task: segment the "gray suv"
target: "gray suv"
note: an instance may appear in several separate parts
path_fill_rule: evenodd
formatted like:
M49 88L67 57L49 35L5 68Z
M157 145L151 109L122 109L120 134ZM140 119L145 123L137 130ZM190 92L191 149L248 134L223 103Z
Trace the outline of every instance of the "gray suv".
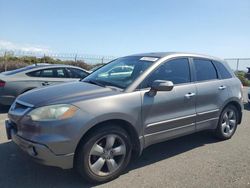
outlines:
M132 155L140 155L143 150L150 145L185 135L205 130L210 130L219 138L223 140L231 138L236 131L237 125L241 123L242 115L242 88L241 83L223 60L208 56L186 53L146 53L119 58L100 68L79 82L67 83L45 88L34 90L19 96L11 106L6 123L6 127L8 138L13 140L18 145L36 161L43 164L60 167L64 169L75 167L86 180L93 182L106 182L118 177L124 170L128 164ZM115 67L123 68L115 74ZM112 70L112 74L108 73Z

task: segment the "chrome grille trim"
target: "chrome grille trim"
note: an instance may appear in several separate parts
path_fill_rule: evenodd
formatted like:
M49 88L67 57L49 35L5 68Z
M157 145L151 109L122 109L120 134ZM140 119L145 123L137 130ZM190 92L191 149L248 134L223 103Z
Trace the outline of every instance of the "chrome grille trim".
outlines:
M19 100L16 100L15 102L28 107L33 108L35 106L33 105Z

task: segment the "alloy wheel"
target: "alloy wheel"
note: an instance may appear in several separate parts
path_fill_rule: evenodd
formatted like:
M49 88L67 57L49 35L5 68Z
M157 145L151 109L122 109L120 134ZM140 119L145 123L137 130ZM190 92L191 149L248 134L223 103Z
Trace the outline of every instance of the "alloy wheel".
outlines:
M237 116L236 118L236 114L233 109L229 109L226 111L225 112L223 116L221 125L222 131L223 134L228 137L232 135L234 131L237 124L236 120Z
M107 176L112 174L117 171L122 164L123 164L126 154L126 146L124 140L119 136L115 134L109 134L104 136L96 142L95 143L92 147L89 154L89 167L92 172L96 175L101 176Z

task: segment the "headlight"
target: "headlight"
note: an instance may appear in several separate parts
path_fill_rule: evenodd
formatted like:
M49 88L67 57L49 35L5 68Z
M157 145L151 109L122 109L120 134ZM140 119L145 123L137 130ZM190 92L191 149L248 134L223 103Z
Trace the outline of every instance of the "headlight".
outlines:
M41 107L37 108L33 110L28 114L31 118L32 120L37 121L44 121L59 120L71 118L75 114L78 109L78 108L72 105L66 104L61 104L59 105L53 105Z

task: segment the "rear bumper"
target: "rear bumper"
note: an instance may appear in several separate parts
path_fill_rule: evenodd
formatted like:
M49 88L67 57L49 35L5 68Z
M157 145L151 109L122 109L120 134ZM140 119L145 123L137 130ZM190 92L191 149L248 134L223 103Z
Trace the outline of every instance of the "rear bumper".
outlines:
M74 153L62 155L57 155L52 152L47 146L39 143L36 143L21 137L16 134L16 130L8 120L5 121L6 131L8 139L12 139L12 141L16 144L26 153L30 156L32 157L32 159L39 163L50 166L55 166L64 169L68 169L73 168Z

